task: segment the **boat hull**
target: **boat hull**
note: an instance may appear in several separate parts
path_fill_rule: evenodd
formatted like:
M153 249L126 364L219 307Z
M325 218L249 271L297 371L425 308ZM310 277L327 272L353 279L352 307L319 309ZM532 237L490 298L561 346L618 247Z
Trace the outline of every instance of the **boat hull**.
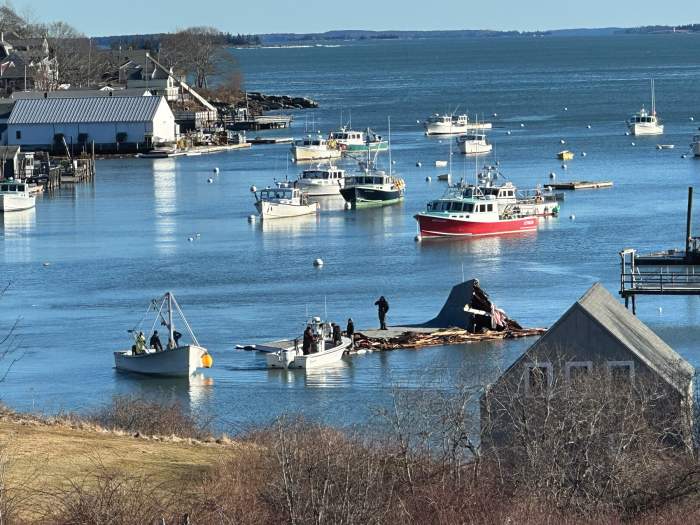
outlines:
M319 209L319 204L315 202L304 205L298 205L279 203L273 203L262 201L257 201L255 204L258 211L262 219L279 219L316 214Z
M193 345L189 345L170 350L134 355L130 351L114 352L115 366L118 371L128 372L154 376L173 377L188 377L195 373L196 369L202 367L202 357L207 353L206 349Z
M479 154L484 154L492 152L493 146L490 144L473 143L465 142L459 142L459 148L462 154L472 155Z
M388 142L383 141L378 143L373 143L368 146L365 144L340 144L339 146L342 151L348 153L367 153L368 150L373 153L376 152L382 152L388 150Z
M295 161L303 161L328 160L340 158L342 154L340 150L329 149L306 148L297 146L292 148L293 156Z
M438 237L463 237L497 235L532 231L536 230L538 222L535 217L525 217L495 221L473 221L423 214L415 215L419 225L420 235L425 238Z
M30 209L35 207L36 199L34 195L24 195L0 194L0 211L7 212L20 211Z
M651 136L662 135L664 132L664 125L647 125L635 124L629 126L630 133L635 136Z
M403 198L403 192L397 189L389 190L357 186L347 187L339 190L344 199L354 207L375 206L382 206L394 204L400 202Z
M342 343L328 350L322 352L303 355L300 350L288 349L284 349L276 353L268 353L266 356L266 361L268 368L279 369L315 369L334 364L341 361L342 357L349 347L351 343L350 338L342 337Z
M462 124L432 123L425 123L425 131L426 135L454 135L463 134L472 131L483 131L492 129L492 123L476 123Z

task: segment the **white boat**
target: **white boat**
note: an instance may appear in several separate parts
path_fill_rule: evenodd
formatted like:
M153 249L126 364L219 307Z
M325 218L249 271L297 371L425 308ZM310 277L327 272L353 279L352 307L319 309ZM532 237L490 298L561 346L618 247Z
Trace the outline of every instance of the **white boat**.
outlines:
M435 114L424 122L425 131L426 135L448 135L463 134L472 131L480 131L492 129L492 124L487 122L479 122L475 120L470 120L468 116L464 114L459 116L444 114Z
M343 153L338 149L332 147L327 140L320 136L316 136L308 135L307 137L294 143L291 148L294 160L299 161L330 160L340 158Z
M166 346L162 349L152 348L147 348L145 335L136 329L130 331L135 340L130 350L114 352L116 370L154 376L183 377L189 377L199 368L211 368L213 361L206 349L200 346L172 293L167 292L163 297L152 301L148 311L154 311L156 315L152 330L159 324L167 327L168 339ZM188 333L191 343L180 345L179 341L181 334L175 329L173 315L179 316Z
M34 208L36 200L35 196L30 191L29 185L23 182L9 181L0 183L0 211L5 212L19 211Z
M277 351L266 353L266 361L268 368L281 369L307 369L318 368L339 362L351 343L350 339L346 337L341 337L341 343L334 343L329 323L321 321L320 317L314 317L306 325L312 329L314 342L309 352L305 354L298 338L289 345L285 345Z
M456 139L461 153L470 155L477 154L484 154L489 153L493 150L493 146L489 141L487 137L484 133L468 133L470 134L461 135Z
M294 185L288 182L278 182L274 188L267 188L254 192L256 201L255 205L261 218L264 219L274 219L294 217L319 213L319 204L316 202L309 202L307 195Z
M690 146L694 156L696 157L700 157L700 135L697 135L693 137L693 141Z
M325 167L317 166L316 168L304 170L299 176L297 180L297 185L300 190L310 196L319 196L340 195L340 189L344 188L345 178L345 171L331 164Z
M654 79L651 80L652 102L652 108L650 113L643 106L640 111L631 116L627 122L628 128L631 134L637 136L643 136L662 135L664 132L664 127L661 123L656 113L655 102L655 96Z

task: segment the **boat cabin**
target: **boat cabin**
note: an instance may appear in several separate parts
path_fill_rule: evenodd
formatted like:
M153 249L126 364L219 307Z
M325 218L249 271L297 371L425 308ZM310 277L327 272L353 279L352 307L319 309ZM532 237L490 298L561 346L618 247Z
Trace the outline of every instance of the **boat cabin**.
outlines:
M364 142L364 133L360 131L351 131L341 130L343 131L332 132L329 137L330 140L333 140L345 142Z
M658 120L655 114L650 115L643 107L640 112L630 117L629 124L656 124Z
M346 181L346 186L356 186L377 185L381 185L388 184L393 182L387 175L383 174L377 174L375 171L375 174L359 175L349 177Z
M311 180L320 180L339 181L344 178L344 171L337 168L331 169L316 169L304 170L301 175L300 179Z
M472 134L467 134L459 136L457 139L458 142L474 142L489 143L485 134L470 133Z
M295 143L296 146L309 147L327 147L327 140L321 137L307 137Z
M13 193L26 192L27 188L26 184L22 183L4 183L0 185L0 193Z
M439 199L427 203L427 212L439 212L452 214L469 213L467 214L493 213L498 211L496 202L476 202L473 200L461 200Z
M259 191L258 196L259 200L268 202L291 203L295 201L300 202L302 194L299 189L292 187L277 187L275 188L266 188Z

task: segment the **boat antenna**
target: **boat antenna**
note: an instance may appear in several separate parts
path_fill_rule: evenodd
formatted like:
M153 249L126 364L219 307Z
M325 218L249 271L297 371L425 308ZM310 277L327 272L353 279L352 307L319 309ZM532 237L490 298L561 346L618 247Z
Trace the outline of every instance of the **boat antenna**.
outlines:
M465 282L464 265L463 261L461 264L462 280L462 282Z
M391 142L391 120L390 116L387 117L388 123L388 142L389 164L389 172L390 178L392 175L392 163Z
M652 115L654 116L656 115L655 106L655 91L654 80L652 76L651 81L652 101Z

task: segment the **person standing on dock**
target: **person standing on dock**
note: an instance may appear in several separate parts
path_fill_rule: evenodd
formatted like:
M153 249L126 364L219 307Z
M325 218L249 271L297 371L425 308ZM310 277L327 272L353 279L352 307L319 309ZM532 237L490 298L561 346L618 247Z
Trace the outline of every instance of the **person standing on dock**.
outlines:
M381 296L375 303L378 308L378 315L380 323L380 330L387 330L386 321L386 315L389 310L389 304L385 297Z

